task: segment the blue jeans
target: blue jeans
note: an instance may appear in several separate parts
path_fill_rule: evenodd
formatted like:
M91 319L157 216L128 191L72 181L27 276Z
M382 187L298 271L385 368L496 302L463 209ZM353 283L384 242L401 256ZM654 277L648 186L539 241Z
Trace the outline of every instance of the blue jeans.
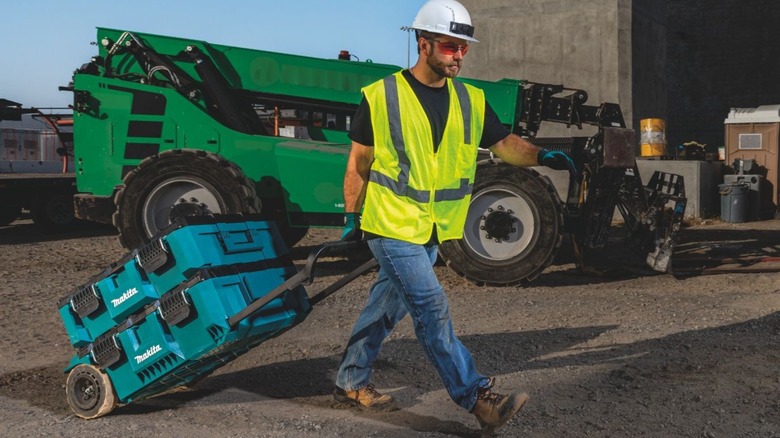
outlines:
M373 364L378 355L383 341L391 332L396 324L408 314L412 317L415 333L430 361L434 365L450 396L459 406L471 411L476 401L478 387L487 387L488 378L477 372L471 354L454 334L447 298L433 270L433 265L437 257L437 245L419 245L387 238L375 238L367 241L380 266L378 277L370 290L368 302L356 321L337 374L336 385L345 390L356 390L364 387L369 383Z

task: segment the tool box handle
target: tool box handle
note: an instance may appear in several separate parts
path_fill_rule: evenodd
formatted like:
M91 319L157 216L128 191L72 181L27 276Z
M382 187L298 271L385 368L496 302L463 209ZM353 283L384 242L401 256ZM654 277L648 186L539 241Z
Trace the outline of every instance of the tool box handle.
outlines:
M263 242L258 239L249 228L237 229L227 227L220 223L216 223L217 232L217 238L223 249L226 254L233 254L252 251L261 251L263 248Z
M241 321L249 316L280 295L302 284L311 284L314 278L313 273L317 259L325 253L337 250L355 249L366 244L362 241L354 242L337 241L322 244L310 252L304 268L286 281L262 297L252 302L245 308L228 319L229 326L233 328ZM312 300L313 304L318 302L375 266L377 263L373 257L358 268L344 276L320 292Z

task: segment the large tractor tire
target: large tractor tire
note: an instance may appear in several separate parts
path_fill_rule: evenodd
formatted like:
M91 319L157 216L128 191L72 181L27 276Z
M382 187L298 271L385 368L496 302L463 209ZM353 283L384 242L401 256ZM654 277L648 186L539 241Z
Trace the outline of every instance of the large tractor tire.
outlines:
M468 212L463 239L444 242L440 247L440 252L446 264L456 272L477 285L510 286L522 284L535 279L554 259L562 241L563 219L561 202L550 180L531 169L514 167L499 161L488 160L478 163L473 193Z
M79 364L69 372L66 383L66 393L68 404L78 417L86 419L94 419L110 413L117 405L117 400L114 388L107 374L91 365L85 364Z
M138 167L125 176L123 186L115 193L114 202L117 208L113 216L113 224L118 229L120 244L129 249L136 248L149 241L151 237L167 227L177 217L213 214L260 213L260 202L256 194L255 186L236 165L212 153L194 150L169 150L143 160Z
M74 214L74 206L73 193L68 190L63 190L42 194L33 200L30 210L31 217L35 225L44 233L52 233L69 230L75 226L77 221Z

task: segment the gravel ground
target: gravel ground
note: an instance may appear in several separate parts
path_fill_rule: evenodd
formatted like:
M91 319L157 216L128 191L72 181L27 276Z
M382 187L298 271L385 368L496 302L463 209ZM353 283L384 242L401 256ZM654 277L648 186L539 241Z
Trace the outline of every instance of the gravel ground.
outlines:
M757 258L780 256L780 221L733 224L714 221L685 227L674 263L687 268L684 275L652 275L647 272L621 276L598 277L579 273L563 249L556 263L527 288L477 288L442 266L435 268L449 295L456 330L483 373L498 377L498 390L522 389L532 396L525 410L497 433L501 436L558 437L780 437L780 268L777 263L754 264ZM374 377L375 386L397 398L402 409L388 413L368 413L332 405L334 372L353 322L364 301L373 274L366 275L317 305L307 319L286 333L264 343L220 369L193 388L117 407L109 416L87 421L75 417L66 403L64 368L74 354L57 313L57 300L125 254L111 229L88 228L68 234L40 236L27 219L0 228L0 353L0 437L52 436L269 437L469 437L481 435L475 418L452 403L416 341L409 320L404 320L384 345ZM345 272L350 262L339 259L323 259L310 295ZM300 267L313 244L338 238L335 230L311 232L292 253ZM702 276L697 267L717 265L707 258L726 258L731 272Z

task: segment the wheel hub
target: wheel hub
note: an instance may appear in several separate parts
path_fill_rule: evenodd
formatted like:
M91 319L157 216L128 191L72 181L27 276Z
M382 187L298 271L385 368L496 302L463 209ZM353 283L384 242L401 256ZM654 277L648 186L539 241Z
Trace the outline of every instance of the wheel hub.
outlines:
M75 392L76 396L74 401L78 407L84 410L91 410L98 402L98 393L95 380L90 375L84 375L79 377L75 384Z
M193 197L189 201L181 197L178 202L171 207L169 218L170 222L173 223L175 219L190 216L198 216L212 214L208 207L205 203L199 202L198 199Z
M510 239L510 234L517 231L514 225L517 221L512 210L507 210L500 204L495 211L493 208L488 208L485 215L482 216L482 224L481 229L487 233L485 237L488 239L493 239L497 242L506 241Z
M472 199L467 216L466 225L464 232L464 242L476 255L485 259L495 261L502 261L511 259L526 250L532 242L536 221L533 210L526 200L512 191L504 188L492 188L488 190L478 192Z
M146 236L151 237L167 227L175 218L198 215L218 214L224 211L224 205L218 191L211 185L194 177L180 177L166 180L155 187L147 196L142 207L141 217Z

